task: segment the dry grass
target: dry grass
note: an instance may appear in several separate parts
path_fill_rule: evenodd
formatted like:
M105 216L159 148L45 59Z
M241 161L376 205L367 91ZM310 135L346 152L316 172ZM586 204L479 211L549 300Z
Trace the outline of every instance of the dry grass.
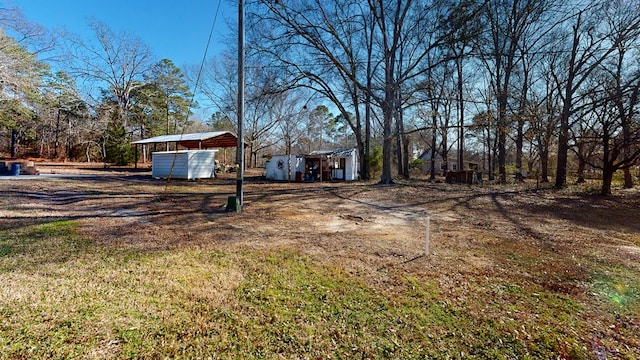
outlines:
M237 358L426 358L640 358L640 193L620 190L612 198L592 195L581 187L558 191L522 186L454 186L417 181L387 186L360 183L276 184L250 179L245 186L245 207L242 213L224 213L227 197L235 193L233 178L191 182L152 180L147 175L93 170L97 178L53 178L19 181L0 180L0 315L0 358ZM426 217L431 219L430 255L424 257Z

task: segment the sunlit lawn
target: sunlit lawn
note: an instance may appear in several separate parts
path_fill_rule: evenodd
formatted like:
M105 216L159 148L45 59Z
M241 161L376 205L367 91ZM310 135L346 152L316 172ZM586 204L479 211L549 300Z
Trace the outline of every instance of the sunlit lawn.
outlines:
M434 278L417 278L399 269L389 269L393 288L369 284L361 274L346 271L293 251L221 251L213 249L179 249L147 251L99 246L90 239L80 236L74 221L53 221L0 229L0 358L6 358L299 358L532 358L597 358L599 349L620 341L593 335L617 324L601 322L603 310L623 319L639 314L640 282L638 274L627 268L610 268L596 262L589 263L589 276L598 307L589 308L582 302L547 290L534 283L513 283L484 274L465 284L466 299L450 299L442 294ZM639 335L630 329L615 332L630 337L626 344L638 344ZM619 358L638 356L638 349L619 347Z

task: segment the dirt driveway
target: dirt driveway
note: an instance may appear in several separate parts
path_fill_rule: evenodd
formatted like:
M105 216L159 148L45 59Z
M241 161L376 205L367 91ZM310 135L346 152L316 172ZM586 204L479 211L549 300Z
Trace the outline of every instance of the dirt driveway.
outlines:
M241 213L225 213L227 198L235 194L235 180L232 174L213 180L197 181L171 181L152 179L148 172L84 171L81 177L67 177L72 172L56 171L64 176L30 179L0 180L2 209L0 215L3 220L67 218L79 219L85 226L85 231L106 244L153 249L177 246L216 246L246 248L291 248L373 274L387 266L410 265L442 272L508 271L495 255L506 251L534 256L543 264L586 251L613 261L628 261L640 268L640 194L636 191L621 192L610 198L568 191L536 190L534 184L501 187L453 185L416 181L386 186L370 183L273 183L260 180L260 176L248 177L245 183L245 206ZM427 244L427 221L430 226ZM54 172L45 168L43 174Z

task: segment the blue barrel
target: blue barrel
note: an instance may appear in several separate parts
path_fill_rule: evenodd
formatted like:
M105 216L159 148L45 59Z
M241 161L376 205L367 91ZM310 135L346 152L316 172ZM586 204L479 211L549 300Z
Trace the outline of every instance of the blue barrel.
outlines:
M19 163L13 163L11 164L11 168L10 175L12 176L16 176L20 175L21 167Z

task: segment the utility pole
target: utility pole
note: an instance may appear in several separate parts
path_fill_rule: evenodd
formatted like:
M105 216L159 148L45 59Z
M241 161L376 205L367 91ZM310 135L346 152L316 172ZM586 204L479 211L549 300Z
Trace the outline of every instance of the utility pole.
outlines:
M244 19L244 0L239 0L238 7L238 97L237 124L238 128L237 151L236 150L237 157L236 161L238 166L237 173L236 189L237 211L241 211L243 204L243 192L244 170L244 138L243 131L244 103L244 61L245 43L244 34L245 30Z

